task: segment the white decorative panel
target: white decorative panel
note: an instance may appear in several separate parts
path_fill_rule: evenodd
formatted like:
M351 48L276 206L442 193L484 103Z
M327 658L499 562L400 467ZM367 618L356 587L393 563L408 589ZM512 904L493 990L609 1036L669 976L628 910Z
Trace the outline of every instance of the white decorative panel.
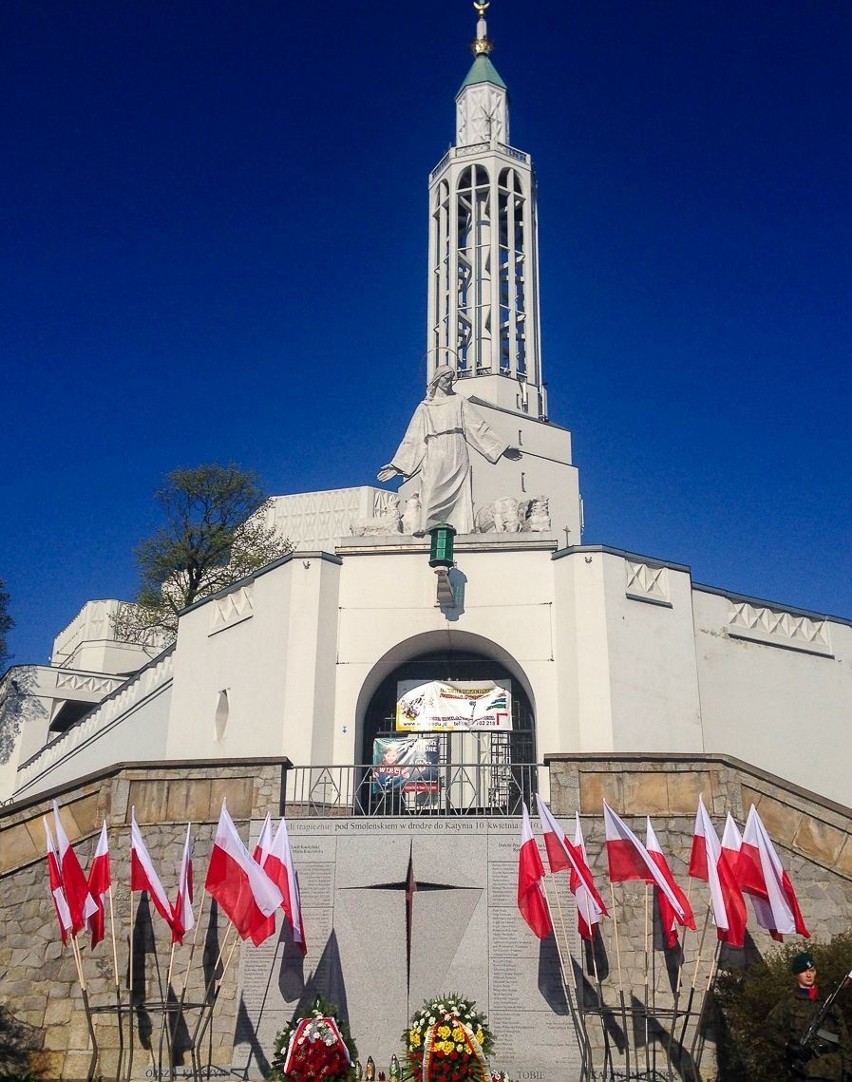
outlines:
M744 602L732 602L728 630L730 636L828 655L832 652L827 621Z
M253 614L253 581L245 585L231 591L224 596L216 599L212 606L211 624L209 634L211 635L250 618Z
M353 521L383 514L397 500L396 493L370 486L357 487L274 497L269 500L266 507L266 525L274 527L279 535L290 540L297 551L321 549L332 552L339 539L350 536Z
M99 675L82 673L71 670L57 672L56 685L57 690L63 690L85 692L102 697L110 693L126 681L126 677L107 677Z
M626 578L626 595L632 599L649 601L664 605L671 606L669 591L668 570L665 566L655 567L644 563L626 560L625 564Z

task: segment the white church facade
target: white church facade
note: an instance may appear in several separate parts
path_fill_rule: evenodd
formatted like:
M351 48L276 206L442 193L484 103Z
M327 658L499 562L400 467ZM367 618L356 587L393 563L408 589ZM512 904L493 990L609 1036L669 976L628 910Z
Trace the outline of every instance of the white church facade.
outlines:
M527 762L539 762L546 753L726 753L842 803L849 798L847 763L852 692L852 625L693 584L688 568L599 546L562 547L552 535L486 535L456 539L459 604L438 605L427 542L405 537L339 539L332 551L302 549L216 597L199 602L181 617L177 644L125 681L99 674L108 696L65 733L57 734L19 766L13 794L24 798L117 762L284 756L299 764L369 764L377 725L370 708L382 684L399 669L442 680L463 679L475 660L476 676L509 676L515 701L529 703ZM804 733L820 754L802 755Z
M112 630L118 600L92 600L55 640L51 666L16 666L8 676L31 696L0 768L0 970L6 974L0 999L44 1031L57 1078L112 1077L158 1077L156 1042L142 1031L165 1001L154 956L170 950L168 932L154 920L143 936L127 885L127 828L134 813L158 868L172 868L192 819L199 883L224 796L244 839L257 840L265 814L286 814L301 886L308 955L295 954L283 931L260 948L244 944L227 976L206 1055L220 1077L264 1078L276 1031L318 990L342 1007L362 1053L387 1066L411 1013L426 998L458 989L485 1009L498 1036L499 1065L515 1078L554 1082L581 1075L581 1036L571 1002L597 1035L614 1021L614 969L595 983L574 932L539 942L524 924L517 909L518 816L538 792L565 822L583 819L594 871L605 876L600 797L629 818L652 814L679 876L684 873L699 794L717 820L757 804L802 892L804 918L827 935L843 929L852 895L849 763L852 746L852 621L695 583L687 566L617 546L583 544L579 479L568 431L550 418L541 360L536 186L530 156L510 144L508 91L491 61L482 3L479 14L473 64L456 97L456 139L429 177L427 388L406 432L389 433L388 463L360 487L275 496L262 513L294 547L290 554L181 613L175 642L164 649L120 643ZM74 963L54 940L52 900L44 884L42 819L53 797L84 860L106 820L114 856L119 941L146 942L147 955L111 980L104 957L83 952L99 1041L78 1020L73 991ZM499 688L507 708L497 724L437 734L434 783L389 802L375 779L381 741L406 735L399 706L408 689L435 683ZM677 994L672 985L654 1042L660 1076L694 1077L682 1032L673 1069ZM623 947L627 986L647 994L647 894L644 937L625 919ZM636 1077L625 1014L622 1040L607 1077ZM680 960L707 983L710 959L693 934ZM203 920L205 949L223 942L225 922L206 909ZM433 532L455 527L453 559L435 560ZM139 1054L128 1065L115 1017L125 1018ZM190 1001L206 1002L207 972L190 980ZM703 1023L697 1008L687 1020L696 1038ZM645 1012L644 1063L651 1058Z
M370 763L371 741L381 727L375 697L385 680L407 668L431 679L460 679L463 670L509 678L515 703L524 703L524 757L534 763L547 754L625 752L726 753L838 801L848 801L849 718L852 714L852 622L694 584L688 567L629 551L581 544L582 509L569 432L548 418L540 349L536 187L530 156L510 144L507 88L492 64L484 17L480 13L472 67L456 98L456 141L430 175L427 380L448 367L457 393L497 442L496 458L464 446L465 486L475 522L456 537L455 594L440 596L428 558L428 537L414 536L427 465L404 480L399 493L372 486L273 498L267 519L296 546L292 555L183 613L176 644L156 659L114 639L109 616L117 602L91 602L56 641L52 667L36 670L43 714L26 722L0 777L4 799L28 797L116 762L285 755L296 765ZM803 732L819 755L802 755ZM423 446L438 446L434 421Z

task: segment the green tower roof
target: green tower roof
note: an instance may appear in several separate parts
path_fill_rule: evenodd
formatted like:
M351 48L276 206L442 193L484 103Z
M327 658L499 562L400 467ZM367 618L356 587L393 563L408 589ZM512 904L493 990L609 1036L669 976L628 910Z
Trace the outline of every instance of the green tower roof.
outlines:
M505 84L487 55L477 55L467 75L460 88L459 93L469 86L480 83L490 83L503 89L507 89Z

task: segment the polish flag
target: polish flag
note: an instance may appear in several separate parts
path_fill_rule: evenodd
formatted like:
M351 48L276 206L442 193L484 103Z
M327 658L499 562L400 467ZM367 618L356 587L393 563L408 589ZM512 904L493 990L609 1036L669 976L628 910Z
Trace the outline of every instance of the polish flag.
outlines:
M736 947L744 946L745 932L747 921L747 912L741 889L736 874L742 837L733 818L729 812L726 819L726 824L721 843L721 850L719 864L719 876L729 920L729 933L725 941Z
M254 860L263 867L272 847L272 841L271 818L270 813L267 813L260 835L252 854Z
M746 921L746 914L741 892L723 888L722 878L728 863L722 864L720 843L703 801L703 797L699 795L688 873L690 877L708 881L714 923L716 927L718 939L735 947L743 947ZM731 907L730 913L725 901L730 901Z
M101 833L90 865L87 884L90 893L97 907L97 911L88 919L87 926L91 934L91 947L93 948L103 940L105 932L105 918L104 895L111 887L111 871L106 820L103 820Z
M172 942L182 946L184 937L194 926L193 899L193 869L192 860L194 845L190 830L191 824L188 824L179 872L177 895L172 909L173 915Z
M49 883L59 925L63 945L67 943L68 932L72 930L72 919L63 888L58 858L52 834L48 822L47 817L43 817L43 821L46 839L46 854L49 876Z
M281 892L252 857L241 840L223 800L222 807L204 887L216 900L232 922L243 940L250 937L255 945L259 945L275 931L274 913L283 901Z
M57 803L54 799L53 804L55 830L58 849L58 857L61 880L72 922L72 933L75 935L86 926L87 920L97 912L97 907L88 890L86 878L75 852L70 844L61 822Z
M288 914L288 895L286 887L286 875L282 875L280 883L272 876L270 870L265 865L272 848L272 842L271 815L267 813L259 838L252 853L252 858L278 886L283 898L281 908ZM265 938L274 933L275 927L275 918L273 914L268 920L266 927L262 929L258 928L256 934L261 935Z
M683 911L683 918L681 919L672 905L666 892L657 887L656 894L659 909L661 924L666 945L670 949L674 948L678 943L677 923L694 930L696 929L694 915L687 896L675 881L651 823L650 817L646 817L646 852L677 898Z
M293 861L285 819L281 818L274 839L270 842L264 842L264 834L269 824L269 815L255 851L255 861L259 850L263 856L261 864L264 871L280 890L282 895L281 907L289 920L294 942L304 956L308 952L305 938L297 873Z
M131 810L131 891L147 891L155 908L174 933L175 925L174 915L164 888L154 868L135 818L135 808Z
M594 926L599 923L601 915L607 915L607 910L595 886L593 877L587 860L578 817L574 844L571 843L543 800L537 795L538 814L544 829L545 844L552 870L570 869L569 888L574 895L578 908L578 921L580 933L584 938L591 939L594 933ZM579 848L576 842L578 836L580 841Z
M589 941L594 939L596 926L600 923L602 910L589 891L572 867L569 882L569 888L574 895L578 914L578 931L582 938ZM585 865L588 869L588 861L579 812L575 812L575 824L574 847Z
M610 879L615 882L637 879L655 883L658 891L664 895L679 921L684 922L687 915L680 899L636 835L604 801L604 813L607 851Z
M526 923L539 939L545 939L552 931L551 921L541 882L545 874L539 850L531 828L528 810L524 802L522 816L517 898L518 907Z
M736 867L737 878L742 890L750 895L758 925L768 931L773 938L782 941L784 934L799 934L809 939L810 934L804 922L793 886L782 864L754 805L750 809Z

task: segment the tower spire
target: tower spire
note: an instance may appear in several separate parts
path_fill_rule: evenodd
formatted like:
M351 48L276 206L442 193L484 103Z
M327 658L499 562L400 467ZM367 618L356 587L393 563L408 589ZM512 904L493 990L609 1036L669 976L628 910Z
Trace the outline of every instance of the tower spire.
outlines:
M474 60L456 97L456 141L430 176L430 205L431 209L428 365L430 377L436 365L452 364L459 378L459 392L507 410L539 419L548 416L540 365L536 191L530 155L512 147L509 140L509 98L507 88L491 61L492 46L485 16L490 0L474 0L477 22L476 37L471 45Z
M487 38L487 28L485 12L490 5L490 0L474 0L473 6L477 12L479 17L477 24L477 35L471 45L474 56L490 55L494 48L493 43Z

